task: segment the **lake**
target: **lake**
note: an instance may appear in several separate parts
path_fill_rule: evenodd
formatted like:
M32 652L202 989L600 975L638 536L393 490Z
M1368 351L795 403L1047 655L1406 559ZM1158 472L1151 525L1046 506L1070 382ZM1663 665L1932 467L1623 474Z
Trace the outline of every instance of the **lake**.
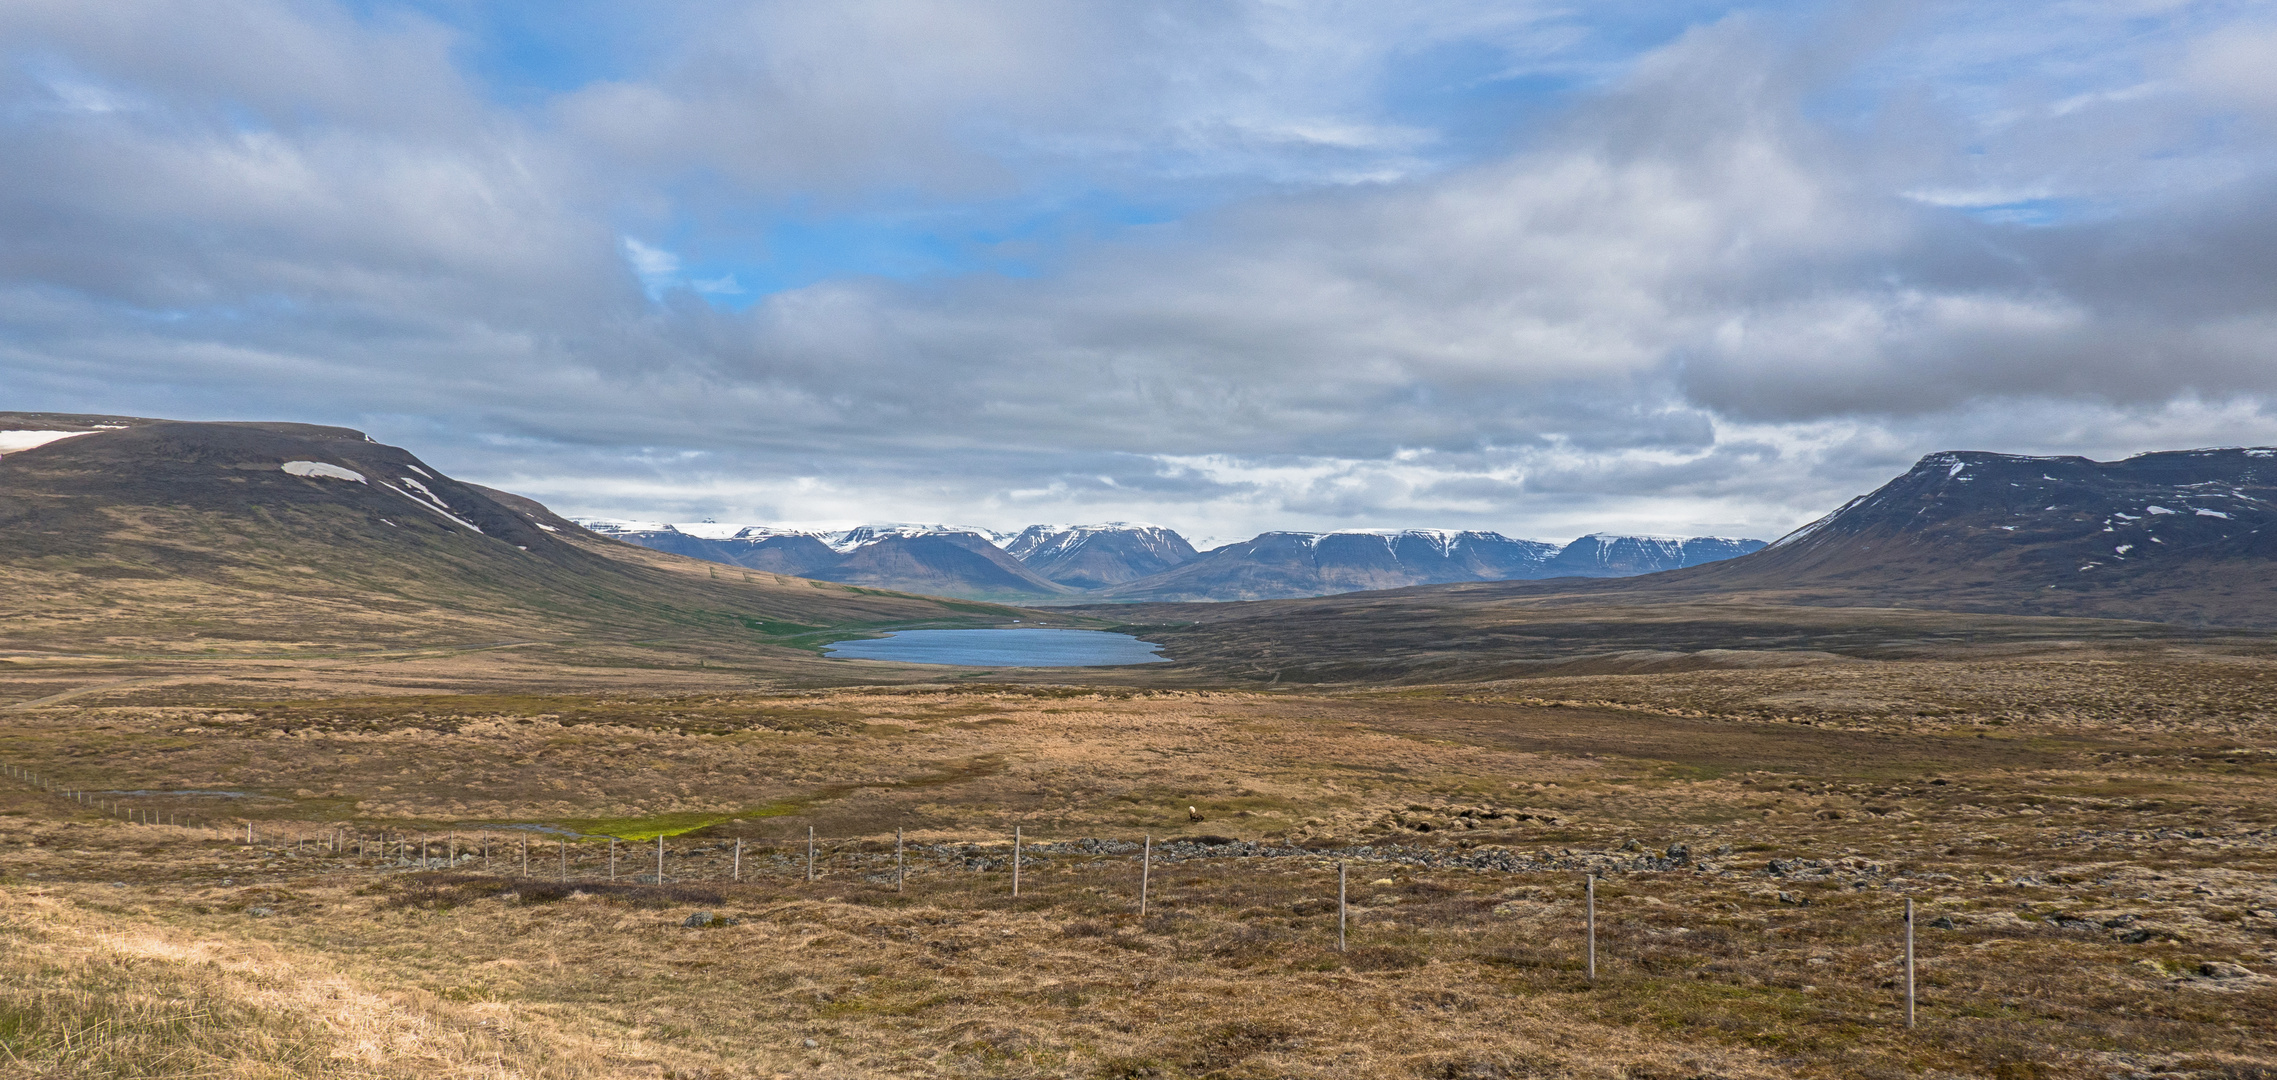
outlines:
M1032 667L1105 666L1172 662L1154 652L1161 647L1124 634L1095 631L1034 628L1030 629L918 630L896 632L884 638L836 642L823 647L830 658L880 660L911 663L985 667Z

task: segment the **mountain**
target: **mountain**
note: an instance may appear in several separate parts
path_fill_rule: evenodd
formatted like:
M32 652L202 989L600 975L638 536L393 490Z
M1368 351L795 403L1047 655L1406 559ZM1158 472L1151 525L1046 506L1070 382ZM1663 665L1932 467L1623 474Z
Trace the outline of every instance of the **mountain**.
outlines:
M1071 595L1076 591L1031 572L978 531L928 531L900 530L865 537L830 566L807 573L815 579L936 595L1015 602Z
M1014 535L977 527L935 524L892 523L862 525L838 532L815 534L840 553L850 553L867 545L888 540L941 536L976 537L1001 551L1002 545Z
M1459 581L1498 580L1532 576L1558 549L1552 544L1508 538L1496 533L1430 530L1316 532L1268 532L1250 540L1215 548L1173 569L1102 590L1102 597L1135 601L1208 601L1288 598Z
M1219 601L1291 598L1449 582L1631 576L1697 565L1759 549L1763 542L1708 537L1679 539L1593 534L1563 547L1481 531L1353 530L1327 533L1273 532L1198 554L1180 534L1159 526L1125 523L1072 526L1032 525L1015 535L944 525L865 525L835 533L805 533L754 525L664 524L585 519L580 523L598 532L655 549L754 569L926 594L1019 603L1065 603L1068 598L1093 596L1123 601Z
M1116 522L1107 524L1066 526L1032 525L1007 543L1005 551L1041 577L1075 589L1101 589L1164 571L1196 558L1196 551L1179 533L1159 526Z
M712 522L671 524L581 518L578 523L593 531L645 547L720 563L849 584L957 598L1016 602L1057 599L1074 591L1034 573L996 545L1008 535L970 527L915 524L871 524L836 532L811 533L753 525L724 525Z
M1677 538L1594 534L1572 541L1541 566L1539 574L1511 575L1544 578L1571 577L1622 577L1656 573L1739 557L1766 547L1765 541L1716 537Z
M594 535L532 501L455 480L410 454L349 429L285 423L196 423L0 412L0 445L18 447L0 458L0 637L9 648L198 655L342 645L403 646L517 640L607 643L668 651L682 647L791 658L808 637L829 628L1006 621L1015 613L730 569L668 555Z
M656 550L708 561L777 573L809 577L836 564L841 555L820 538L807 533L773 530L758 526L733 526L723 535L706 535L701 527L600 519L579 519L579 524L594 532Z
M2130 618L2195 625L2277 626L2277 448L2232 448L2149 453L2110 463L2078 457L2029 457L1980 452L1933 453L1890 482L1749 556L1669 576L1669 585L1694 591L1771 593L1806 603L1899 604L1954 610Z

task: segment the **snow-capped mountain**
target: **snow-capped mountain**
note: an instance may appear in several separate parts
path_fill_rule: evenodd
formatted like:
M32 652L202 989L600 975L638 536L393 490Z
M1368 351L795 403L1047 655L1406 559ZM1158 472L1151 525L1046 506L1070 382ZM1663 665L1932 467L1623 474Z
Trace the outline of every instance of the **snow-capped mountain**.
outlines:
M1580 537L1557 552L1543 567L1540 577L1624 577L1671 570L1738 557L1766 547L1761 540L1714 537L1685 538L1597 534Z
M1014 535L972 526L906 523L862 524L843 531L813 534L843 555L868 545L889 540L920 537L970 535L980 537L999 549Z
M1411 530L1349 530L1333 532L1269 532L1249 540L1213 549L1178 567L1105 590L1113 599L1199 601L1291 598L1416 585L1540 576L1535 571L1557 551L1557 546L1486 531Z
M578 523L595 532L657 550L759 570L893 590L963 598L1019 601L1058 597L1071 591L1029 571L997 545L1009 535L979 528L932 524L890 523L868 524L838 531L812 532L757 525L710 522L666 523L608 519L578 519Z
M1041 601L1088 593L1114 599L1202 601L1289 598L1426 584L1571 576L1608 577L1649 573L1732 557L1764 546L1760 541L1719 538L1676 539L1595 534L1564 546L1489 532L1430 529L1358 529L1327 532L1275 531L1200 554L1174 530L1149 524L1034 525L1009 535L980 527L882 522L829 532L806 532L761 525L581 519L591 530L655 549L761 570L889 589L976 599Z
M1063 585L1081 589L1103 588L1164 571L1195 558L1195 549L1176 531L1150 524L1119 522L1089 525L1033 525L1017 534L1005 549L1035 573Z

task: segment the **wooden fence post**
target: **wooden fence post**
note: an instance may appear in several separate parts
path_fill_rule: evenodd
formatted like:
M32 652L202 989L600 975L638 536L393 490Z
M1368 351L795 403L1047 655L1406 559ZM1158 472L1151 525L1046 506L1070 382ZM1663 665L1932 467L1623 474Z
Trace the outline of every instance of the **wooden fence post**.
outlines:
M1139 909L1139 918L1143 921L1146 915L1148 905L1151 867L1151 834L1146 834L1142 851L1142 873Z
M896 893L904 892L905 874L903 828L897 827L896 834Z
M1015 902L1019 895L1021 867L1022 839L1021 827L1016 824L1012 862L1012 871L1011 894L1012 898Z
M560 848L559 880L564 883L568 880L567 871L567 854L566 837L559 840Z
M1337 865L1338 871L1338 952L1347 951L1347 929L1348 925L1347 904L1347 864L1340 860Z
M618 838L611 836L609 854L609 882L614 883L617 878L618 848Z
M743 840L739 837L735 842L731 880L740 882L741 868L743 853Z
M1915 968L1915 918L1914 901L1910 897L1905 900L1904 923L1904 952L1905 1010L1906 1026L1910 1029L1916 1027Z
M816 852L815 829L810 824L807 849L806 872L806 880L811 883L816 879Z
M529 877L529 841L525 835L520 842L521 877Z
M665 882L664 866L665 862L665 837L660 833L657 838L657 857L656 884L662 886Z
M1593 870L1586 879L1587 937L1587 978L1592 984L1595 980L1597 963L1596 934L1595 878Z

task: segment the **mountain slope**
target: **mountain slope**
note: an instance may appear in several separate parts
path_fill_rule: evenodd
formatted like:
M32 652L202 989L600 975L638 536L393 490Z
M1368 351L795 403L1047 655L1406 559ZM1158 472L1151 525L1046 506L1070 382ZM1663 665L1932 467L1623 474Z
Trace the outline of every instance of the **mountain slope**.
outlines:
M1978 452L1929 454L1904 475L1750 556L1669 576L1666 584L1692 591L1761 591L1817 603L1906 603L1957 610L2089 615L2230 626L2277 626L2277 449L2256 448L2159 452L2108 463L2077 457L2028 457Z
M307 425L120 421L117 425L0 457L0 614L11 647L179 652L315 643L408 644L595 636L614 640L666 636L765 653L777 642L823 627L1008 617L1011 613L709 566L598 537L530 502L453 480L401 449L372 442L358 431ZM0 430L34 428L40 418L0 414Z
M1177 532L1158 526L1117 522L1097 525L1069 526L1031 525L1006 545L1006 552L1042 578L1077 589L1101 589L1158 573L1195 559L1197 551Z

